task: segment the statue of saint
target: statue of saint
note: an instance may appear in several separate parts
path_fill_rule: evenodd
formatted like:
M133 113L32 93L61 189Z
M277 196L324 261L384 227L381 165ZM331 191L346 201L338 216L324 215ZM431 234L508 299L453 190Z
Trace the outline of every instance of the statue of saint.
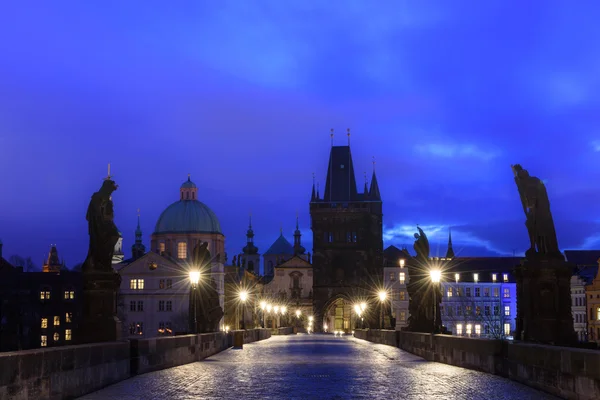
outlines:
M197 310L198 314L196 319L198 326L198 332L214 332L218 331L218 324L223 315L223 311L220 305L219 296L217 289L217 285L211 274L211 264L212 260L210 252L208 249L208 242L199 242L194 248L192 255L192 262L193 266L203 272L201 279L204 283L199 286L198 290L194 292L194 296L197 296L198 306Z
M415 239L416 239L413 246L416 253L416 257L419 261L423 263L429 260L430 247L428 239L424 232L421 228L417 226L419 233L414 234Z
M196 246L194 247L192 255L192 263L195 268L199 268L201 270L208 266L210 270L211 256L210 252L208 249L208 242L198 242Z
M510 166L512 168L526 218L525 224L527 228L530 242L530 248L526 251L526 256L531 256L536 254L550 256L557 256L562 257L559 249L548 196L545 186L539 178L530 176L527 170L523 169L520 164Z
M88 222L89 235L90 237L88 255L82 267L83 272L101 271L108 272L112 272L112 259L115 245L119 239L119 233L114 221L113 203L111 195L118 187L110 177L105 179L100 189L92 195L87 211L86 218Z

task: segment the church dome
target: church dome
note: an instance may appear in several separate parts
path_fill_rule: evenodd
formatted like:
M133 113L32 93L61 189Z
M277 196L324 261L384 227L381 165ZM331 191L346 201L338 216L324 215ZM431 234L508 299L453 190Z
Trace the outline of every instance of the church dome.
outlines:
M158 220L155 227L154 234L178 234L213 233L222 234L219 220L213 211L203 203L197 200L197 188L188 175L188 180L183 183L180 188L180 200L170 205L163 211Z
M208 206L197 200L180 200L170 205L163 211L158 220L155 227L154 234L177 233L183 233L187 234L194 233L222 233L219 221L216 215Z

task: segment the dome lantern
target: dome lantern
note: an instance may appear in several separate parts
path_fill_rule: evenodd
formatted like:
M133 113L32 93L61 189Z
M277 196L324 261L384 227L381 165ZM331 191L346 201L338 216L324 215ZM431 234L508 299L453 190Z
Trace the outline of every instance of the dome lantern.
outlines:
M180 200L197 200L197 187L190 179L190 174L188 174L188 179L181 185L180 190Z

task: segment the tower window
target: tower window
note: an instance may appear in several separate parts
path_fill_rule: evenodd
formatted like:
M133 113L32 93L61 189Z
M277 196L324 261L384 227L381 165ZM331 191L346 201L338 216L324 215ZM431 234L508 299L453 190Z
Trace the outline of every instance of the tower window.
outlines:
M71 329L66 329L65 332L65 339L66 341L70 341L72 336Z
M41 328L43 328L44 329L48 327L48 319L46 318L42 318L41 321Z
M46 347L47 345L47 336L45 335L41 335L41 347Z
M166 243L162 242L160 243L159 244L159 252L161 253L165 252L165 244Z
M187 257L187 243L185 242L179 242L178 245L178 258L181 259L186 259Z

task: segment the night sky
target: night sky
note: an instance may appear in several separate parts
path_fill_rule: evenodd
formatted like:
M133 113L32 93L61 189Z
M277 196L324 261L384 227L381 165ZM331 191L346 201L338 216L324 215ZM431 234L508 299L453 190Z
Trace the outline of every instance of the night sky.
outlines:
M91 194L100 187L109 161L119 189L114 195L117 227L123 232L129 257L139 208L146 247L160 212L179 197L179 187L189 174L199 188L199 199L213 209L221 221L230 260L243 247L250 210L261 253L278 237L280 225L291 242L297 211L306 248L312 248L308 209L313 171L323 190L330 147L329 129L335 128L334 144L346 145L349 127L359 191L364 185L363 172L371 176L373 156L384 203L384 243L411 247L417 223L429 234L433 255L444 255L449 226L458 256L522 254L528 245L523 212L509 165L519 163L546 182L561 249L600 248L600 52L600 5L595 1L398 1L378 2L305 0L163 2L165 1L17 1L3 4L0 14L0 163L1 170L0 229L5 259L14 254L29 256L39 265L53 242L70 267L86 258L88 240L85 213Z

